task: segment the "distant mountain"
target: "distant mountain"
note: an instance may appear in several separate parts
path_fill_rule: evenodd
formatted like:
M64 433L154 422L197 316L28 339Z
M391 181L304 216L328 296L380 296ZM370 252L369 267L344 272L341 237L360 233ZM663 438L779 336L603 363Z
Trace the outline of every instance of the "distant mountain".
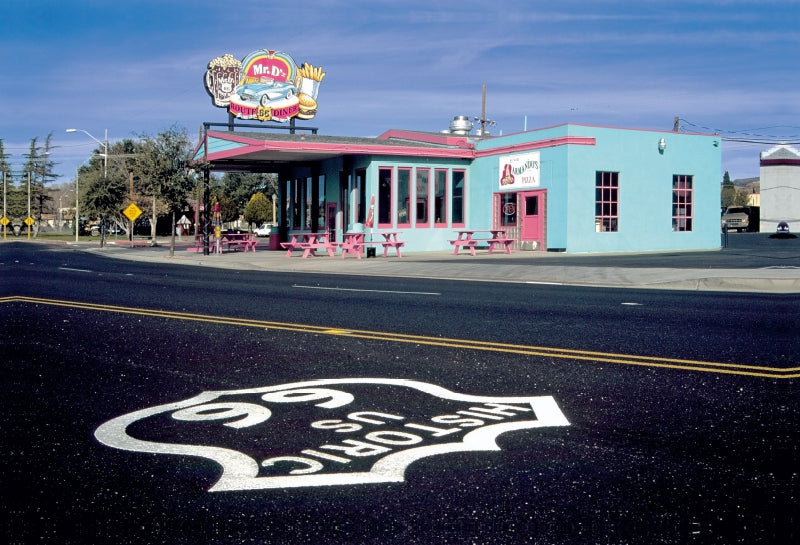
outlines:
M735 186L738 191L746 191L749 193L760 193L760 177L754 177L752 178L745 178L732 180L733 185Z

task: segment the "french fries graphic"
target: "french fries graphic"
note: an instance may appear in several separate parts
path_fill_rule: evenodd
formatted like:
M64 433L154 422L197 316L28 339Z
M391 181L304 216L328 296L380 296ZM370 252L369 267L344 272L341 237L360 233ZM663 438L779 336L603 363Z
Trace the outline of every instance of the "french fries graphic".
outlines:
M299 75L305 79L311 79L320 82L325 77L326 73L322 71L322 66L316 67L306 62L302 66L298 68Z

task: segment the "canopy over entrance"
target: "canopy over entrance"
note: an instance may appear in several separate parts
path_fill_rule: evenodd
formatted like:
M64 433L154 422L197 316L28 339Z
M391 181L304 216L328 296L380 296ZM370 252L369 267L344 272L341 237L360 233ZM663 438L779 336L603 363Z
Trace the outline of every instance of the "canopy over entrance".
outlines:
M376 138L370 138L317 135L317 128L289 127L289 134L268 132L269 128L251 124L243 125L204 123L203 139L196 148L193 160L197 163L206 164L214 171L259 172L274 172L288 165L305 165L337 157L359 155L390 155L424 157L473 159L475 155L474 146L467 138L429 133L417 133L390 131ZM213 130L212 127L228 128L228 130ZM249 130L262 127L262 131Z

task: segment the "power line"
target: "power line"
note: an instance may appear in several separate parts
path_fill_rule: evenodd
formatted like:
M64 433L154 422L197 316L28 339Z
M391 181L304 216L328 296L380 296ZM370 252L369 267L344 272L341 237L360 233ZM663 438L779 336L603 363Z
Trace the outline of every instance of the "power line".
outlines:
M721 136L722 140L726 141L767 145L775 145L779 144L790 145L796 145L800 144L800 134L786 135L781 136L769 134L761 134L754 131L762 131L766 129L776 129L780 128L793 129L800 131L800 126L786 125L779 125L743 130L727 130L699 125L679 117L679 121L696 129L712 132Z

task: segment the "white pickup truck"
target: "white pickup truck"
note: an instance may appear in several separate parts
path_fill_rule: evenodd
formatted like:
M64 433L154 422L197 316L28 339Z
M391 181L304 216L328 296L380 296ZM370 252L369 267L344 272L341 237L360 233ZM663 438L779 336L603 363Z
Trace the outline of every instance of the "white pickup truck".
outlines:
M264 237L269 236L272 228L275 224L267 222L263 224L254 230L254 233L259 237Z
M721 219L721 225L723 229L734 230L740 232L749 230L750 212L749 207L743 206L733 206L726 209Z

